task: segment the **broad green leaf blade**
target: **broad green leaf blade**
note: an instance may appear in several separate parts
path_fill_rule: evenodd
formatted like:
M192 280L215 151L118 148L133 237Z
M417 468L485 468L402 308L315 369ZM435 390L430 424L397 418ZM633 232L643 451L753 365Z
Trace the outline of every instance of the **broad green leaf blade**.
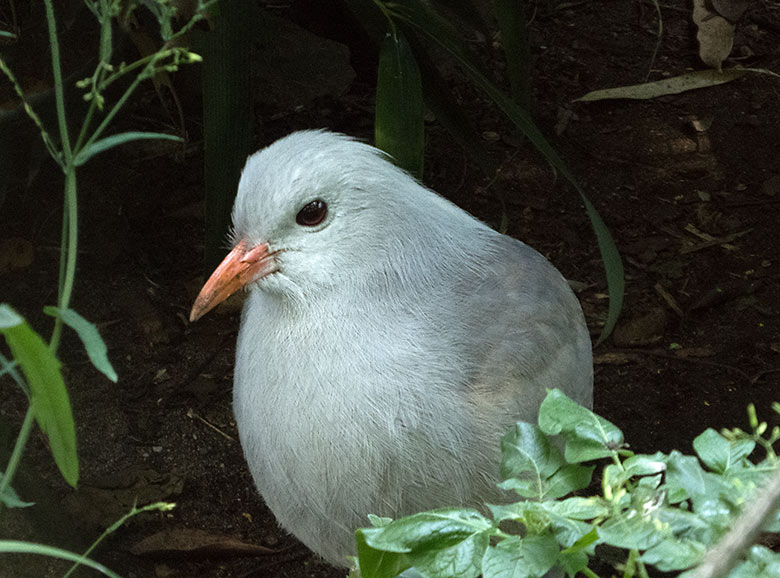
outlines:
M411 564L406 554L402 553L385 551L373 548L367 544L362 529L357 529L356 534L357 551L360 570L360 575L364 578L394 578L411 566Z
M54 459L64 478L71 486L76 486L78 479L78 459L76 448L75 427L67 391L61 374L59 361L37 333L8 305L3 303L0 307L0 330L4 335L13 356L21 367L30 388L30 403L40 428L48 437L50 446Z
M415 569L418 569L423 576L434 576L458 578L477 578L480 574L482 561L489 543L489 534L485 531L474 533L455 543L428 548L419 551L415 549L409 556Z
M184 140L177 136L161 133L134 131L128 131L100 139L79 151L74 160L75 166L81 166L94 156L114 147L134 140L151 139L160 139L180 142Z
M559 390L555 389L549 392L540 407L539 418L539 427L547 435L561 435L566 439L565 457L568 463L576 463L608 457L613 457L624 442L623 434L614 424L576 403Z
M733 68L721 71L713 70L702 70L683 74L675 77L634 85L592 91L575 100L575 102L590 102L608 99L650 99L723 84L741 78L747 71Z
M0 30L0 37L4 37L12 39L16 39L17 37L15 34L5 31Z
M424 157L424 107L420 72L416 60L406 39L400 29L393 29L383 40L380 50L375 113L375 145L392 156L395 163L420 180L422 176Z
M475 510L463 508L445 508L421 513L396 520L385 526L374 528L364 528L362 534L367 544L373 548L389 552L406 553L443 549L459 543L473 535L491 529L490 521Z
M25 323L23 318L18 314L7 304L0 304L0 331L2 331L16 327Z
M756 443L751 440L728 440L712 428L708 429L694 439L693 445L699 458L714 472L724 474L734 467L739 468L744 460L753 452Z
M564 497L574 492L588 487L591 481L594 467L586 467L573 464L568 464L559 470L545 482L545 493L544 498L547 500L556 500Z
M471 78L474 83L485 91L511 121L523 132L552 167L556 169L575 187L583 202L595 233L605 267L610 299L608 315L598 343L608 337L617 321L622 306L624 291L624 278L622 261L614 241L600 216L566 165L535 125L526 111L520 107L489 80L481 71L452 26L438 15L423 0L404 0L392 4L392 13L418 33L431 39L453 55L461 65L464 72Z
M663 572L668 572L684 570L698 564L702 559L706 551L705 545L696 541L678 537L660 542L642 554L641 560L646 563L651 564Z
M93 365L97 369L113 382L117 382L118 377L108 358L106 345L100 335L96 326L88 321L75 311L71 309L62 309L51 306L47 306L43 308L46 314L54 317L58 317L78 334Z
M628 510L610 518L598 527L598 535L603 542L619 548L645 550L654 546L663 540L663 535L658 529L657 521L651 516L645 516L633 509Z
M503 47L507 64L507 73L510 83L512 96L515 102L527 110L530 108L530 93L531 89L530 76L530 54L528 34L525 15L525 0L494 0L497 19L501 33L501 43Z
M543 575L555 565L560 549L557 541L554 536L548 534L544 535L533 535L525 537L511 536L506 538L494 546L488 547L482 565L483 578L518 578Z
M254 125L251 72L253 35L266 29L269 24L264 17L265 12L255 2L219 2L211 7L213 29L208 31L198 29L192 30L191 39L194 48L203 56L202 77L205 155L204 160L205 182L205 241L204 264L207 275L220 263L226 254L225 239L231 224L231 213L240 176L247 157L253 150Z
M77 562L94 569L111 578L122 578L101 564L81 555L62 549L41 544L11 540L0 540L0 553L7 554L17 553L18 554L30 554L41 555Z

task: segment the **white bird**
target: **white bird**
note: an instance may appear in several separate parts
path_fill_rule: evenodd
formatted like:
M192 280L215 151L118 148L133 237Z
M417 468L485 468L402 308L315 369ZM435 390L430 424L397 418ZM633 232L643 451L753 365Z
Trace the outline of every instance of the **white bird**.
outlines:
M523 243L495 231L424 186L392 164L380 150L326 130L293 133L248 158L241 178L233 211L235 247L209 279L194 304L190 320L197 319L242 286L249 289L238 338L234 383L234 410L244 453L259 491L281 525L332 565L348 566L347 556L355 555L354 530L369 525L368 513L395 518L433 508L505 501L497 488L501 437L517 420L534 421L547 389L557 387L582 405L592 406L592 347L579 303L563 276L540 254Z

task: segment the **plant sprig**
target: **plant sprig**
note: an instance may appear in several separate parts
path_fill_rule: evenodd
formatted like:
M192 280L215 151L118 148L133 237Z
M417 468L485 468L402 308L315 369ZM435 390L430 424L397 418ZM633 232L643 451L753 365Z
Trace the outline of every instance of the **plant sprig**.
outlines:
M635 454L626 448L620 429L574 402L557 390L551 390L541 406L537 426L521 422L502 439L502 489L513 491L524 501L488 506L491 518L471 509L453 508L414 515L394 521L374 517L375 527L357 531L359 562L364 578L386 578L414 565L431 578L499 578L505 576L540 577L556 566L572 576L579 572L591 578L599 577L588 564L599 555L595 547L602 544L626 550L626 556L619 569L624 577L647 578L650 565L664 572L682 572L681 578L692 578L695 568L724 548L741 549L718 559L738 563L729 576L739 578L767 575L780 568L780 554L746 540L724 539L745 505L753 504L767 483L780 474L774 448L780 437L755 418L755 408L749 410L752 434L733 429L726 435L709 428L694 440L695 457L679 453ZM761 519L746 509L754 536L764 523L768 531L780 530L775 494ZM579 496L591 483L594 467L583 464L604 459L610 462L601 469L601 495ZM511 520L525 528L522 535L507 534L499 529L500 523ZM750 461L757 445L768 451L763 461ZM467 560L456 573L446 560ZM555 437L565 440L565 451L561 452ZM766 486L768 494L780 480Z

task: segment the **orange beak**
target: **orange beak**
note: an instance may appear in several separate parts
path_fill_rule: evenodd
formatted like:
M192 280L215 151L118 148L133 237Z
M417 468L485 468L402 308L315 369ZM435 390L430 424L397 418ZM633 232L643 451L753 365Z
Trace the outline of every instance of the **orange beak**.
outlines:
M268 244L264 242L250 248L246 240L241 240L231 251L214 271L201 290L194 304L190 314L190 322L196 321L231 295L247 284L277 271L278 269Z

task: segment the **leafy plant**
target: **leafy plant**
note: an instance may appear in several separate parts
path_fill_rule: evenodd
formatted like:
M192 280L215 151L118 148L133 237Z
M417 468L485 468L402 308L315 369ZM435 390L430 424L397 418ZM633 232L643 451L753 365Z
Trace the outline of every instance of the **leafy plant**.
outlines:
M534 123L529 113L529 68L528 44L522 2L515 0L495 0L497 16L507 59L512 96L508 95L489 79L452 23L442 15L448 9L466 16L476 28L480 24L473 15L476 11L463 8L467 3L415 0L343 0L380 47L375 128L376 144L395 158L399 165L419 177L422 171L423 123L421 104L422 98L441 122L478 162L485 157L464 115L439 86L441 81L427 51L430 45L449 54L472 83L487 95L555 170L568 180L580 196L592 225L604 263L610 299L608 315L599 341L605 339L613 329L622 307L624 285L622 261L609 231L597 211L563 160ZM388 84L390 78L395 79L392 85Z
M759 489L780 471L775 448L780 436L777 426L766 436L767 424L758 422L751 408L751 432L706 430L694 440L695 457L675 450L670 453L634 454L625 444L622 432L613 424L572 401L558 390L551 390L542 404L537 425L521 422L502 439L501 488L514 492L524 501L488 506L489 516L477 510L462 508L439 509L396 520L373 518L374 527L357 531L359 565L364 578L389 578L412 566L431 578L457 577L466 578L540 577L556 566L572 577L579 572L591 578L598 576L589 564L607 546L627 551L620 568L624 576L648 577L648 566L664 572L685 571L679 576L692 578L695 568L728 531L745 505L755 500ZM780 555L765 547L748 543L749 548L729 576L736 578L776 576L780 570ZM573 495L590 486L594 467L587 463L605 459L610 462L601 469L600 494L588 496ZM763 519L753 520L757 529L780 532L780 514L774 501ZM522 525L523 533L507 531L506 522ZM758 445L764 456L753 456ZM565 441L565 452L560 450L560 440Z
M4 59L0 56L0 71L8 78L22 102L25 112L38 128L47 151L64 172L64 202L57 306L43 308L46 314L54 317L54 329L48 344L9 304L0 304L0 329L11 351L11 360L0 354L0 376L8 374L28 397L29 405L8 464L0 476L0 511L5 507L27 507L33 505L20 499L11 485L35 421L48 438L53 457L64 479L73 487L77 486L79 470L74 422L67 392L56 355L64 325L71 327L81 339L92 364L110 380L117 381L117 376L107 357L105 345L96 327L69 307L74 285L78 238L77 169L97 154L124 143L140 139L182 140L174 135L133 131L107 135L108 126L142 81L151 78L161 70L175 71L180 64L199 61L199 57L185 48L171 43L192 28L209 2L199 1L197 14L174 33L171 23L175 10L164 0L144 2L144 6L157 17L165 47L130 64L112 65L112 20L124 9L122 0L85 0L86 5L98 21L100 32L98 61L92 76L78 82L77 86L85 90L84 99L89 103L76 138L71 138L64 100L65 92L53 0L44 0L48 28L55 96L58 138L51 135L25 96L21 86ZM109 575L115 575L83 556L36 544L5 540L0 542L0 552L36 553L74 560L76 565L84 563ZM104 92L121 78L126 82L122 95L112 104L107 103ZM119 522L146 509L168 508L168 504L156 504L139 509L135 508ZM112 526L93 546L114 529Z

